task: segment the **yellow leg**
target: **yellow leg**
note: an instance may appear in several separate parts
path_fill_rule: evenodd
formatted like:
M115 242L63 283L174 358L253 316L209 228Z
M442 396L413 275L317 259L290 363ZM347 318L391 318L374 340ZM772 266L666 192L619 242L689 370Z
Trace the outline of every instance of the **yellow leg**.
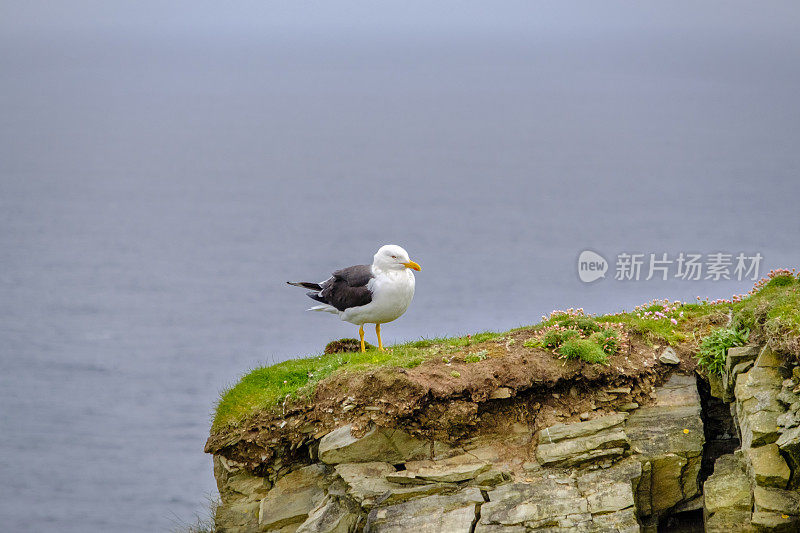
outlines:
M379 349L380 351L384 351L384 346L383 348L380 330L380 324L376 324L376 332L378 341Z
M359 329L360 339L360 344L361 352L365 352L364 332L363 325L360 325Z

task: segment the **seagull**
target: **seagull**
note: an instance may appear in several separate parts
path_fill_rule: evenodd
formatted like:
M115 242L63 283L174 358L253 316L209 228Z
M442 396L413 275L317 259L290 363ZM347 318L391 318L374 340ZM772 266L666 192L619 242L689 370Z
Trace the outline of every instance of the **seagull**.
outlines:
M415 277L412 270L421 271L420 265L410 259L406 250L398 245L383 245L374 256L372 265L358 265L345 268L333 272L331 277L319 283L307 282L286 282L290 285L311 289L306 295L322 304L310 307L309 311L321 311L336 314L343 320L359 326L360 344L361 352L365 352L364 331L363 324L368 323L375 323L379 350L384 351L381 338L381 324L393 321L403 315L411 303L415 289Z

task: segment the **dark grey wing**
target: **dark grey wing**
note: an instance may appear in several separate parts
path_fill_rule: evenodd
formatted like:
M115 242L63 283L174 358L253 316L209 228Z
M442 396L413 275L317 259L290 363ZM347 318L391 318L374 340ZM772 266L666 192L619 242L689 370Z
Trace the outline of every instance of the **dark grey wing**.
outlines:
M354 307L366 305L372 301L372 292L367 288L368 282L373 278L371 265L358 265L335 271L331 278L321 283L322 291L306 293L313 299L332 306L341 311Z

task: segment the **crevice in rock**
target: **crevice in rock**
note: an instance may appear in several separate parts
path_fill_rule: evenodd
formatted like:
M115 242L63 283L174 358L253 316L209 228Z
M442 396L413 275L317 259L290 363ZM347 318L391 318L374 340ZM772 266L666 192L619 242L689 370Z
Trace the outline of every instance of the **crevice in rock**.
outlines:
M705 441L699 479L700 487L713 471L714 464L720 456L732 453L741 446L736 429L736 425L730 410L730 405L711 395L711 386L702 376L697 375L697 385L701 403L701 418L703 422Z
M701 533L704 531L703 516L703 511L701 507L700 509L690 510L668 515L662 518L658 525L657 529L658 533Z
M469 533L475 533L476 528L481 516L481 509L482 503L476 503L475 508L474 517L469 530ZM484 492L485 491L481 491L485 498L487 502L488 499Z

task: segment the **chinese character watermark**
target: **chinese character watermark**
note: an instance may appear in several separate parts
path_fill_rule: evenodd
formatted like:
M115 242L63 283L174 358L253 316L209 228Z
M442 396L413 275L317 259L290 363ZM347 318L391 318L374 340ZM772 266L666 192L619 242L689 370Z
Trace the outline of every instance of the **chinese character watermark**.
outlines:
M663 280L675 279L692 281L705 280L713 281L728 280L757 280L763 256L759 253L749 255L743 252L737 254L718 252L705 254L681 252L671 257L668 253L642 253L625 252L617 254L614 266L614 279L618 281ZM588 283L604 277L609 265L605 258L596 252L585 250L578 257L578 273L581 281Z

